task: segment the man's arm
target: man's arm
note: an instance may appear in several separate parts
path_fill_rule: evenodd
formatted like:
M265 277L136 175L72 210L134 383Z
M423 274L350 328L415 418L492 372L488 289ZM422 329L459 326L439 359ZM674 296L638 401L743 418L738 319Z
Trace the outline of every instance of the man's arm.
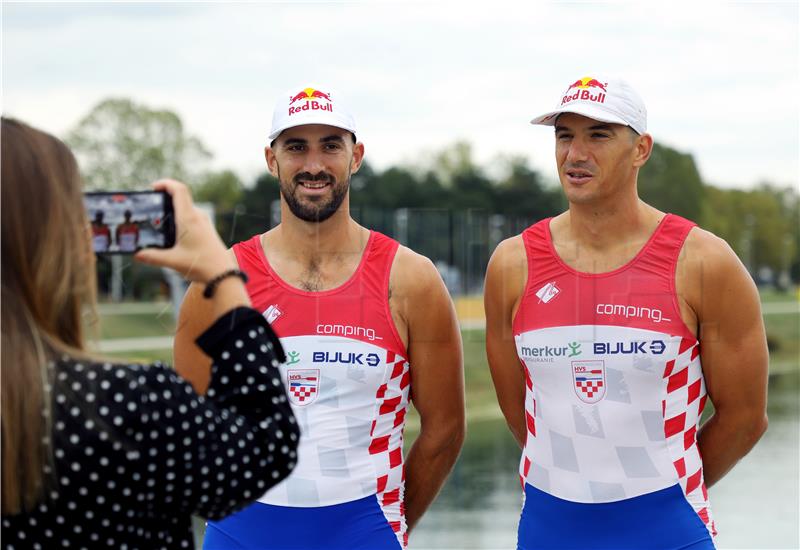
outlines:
M518 357L512 329L512 319L520 300L527 277L526 256L521 236L517 236L502 242L497 248L491 258L487 270L484 292L484 303L486 318L486 353L499 404L509 427L520 447L524 447L527 433L525 419L524 403L525 397L525 381L523 368Z
M212 301L203 297L204 284L191 283L184 297L179 314L173 347L174 368L181 376L191 383L195 390L200 394L205 394L210 382L211 370L211 360L196 344L196 340L212 323L217 318L212 308ZM228 251L234 262L238 266L234 251Z
M767 428L766 410L768 371L768 352L758 292L753 281L735 254L724 241L705 231L693 229L684 248L683 269L679 266L677 281L678 292L695 314L699 329L700 355L708 396L714 406L714 415L700 427L698 443L703 462L705 483L708 488L718 481L743 457L751 450Z
M420 417L420 432L406 458L405 511L409 531L414 527L436 496L458 457L465 435L465 416L462 344L454 307L441 278L430 260L401 246L393 267L391 281L392 303L407 325L409 359L411 371L411 399Z

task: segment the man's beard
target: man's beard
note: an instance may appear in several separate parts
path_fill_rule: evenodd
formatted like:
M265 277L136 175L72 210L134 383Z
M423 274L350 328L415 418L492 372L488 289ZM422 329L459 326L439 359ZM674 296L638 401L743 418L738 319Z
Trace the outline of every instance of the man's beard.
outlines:
M347 181L339 185L331 174L324 172L314 175L307 172L297 174L293 179L294 186L290 192L280 178L280 170L278 170L278 176L281 194L285 200L291 212L298 218L304 221L317 223L325 221L338 211L347 194L349 188L350 174L348 173ZM296 194L297 189L302 181L325 182L330 185L332 194L329 201L309 202L301 203Z

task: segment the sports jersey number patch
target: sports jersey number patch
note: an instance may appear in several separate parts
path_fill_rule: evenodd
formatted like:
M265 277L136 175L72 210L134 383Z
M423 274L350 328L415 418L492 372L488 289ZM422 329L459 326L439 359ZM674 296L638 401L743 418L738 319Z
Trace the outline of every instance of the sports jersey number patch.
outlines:
M606 384L604 362L603 360L585 360L583 361L573 361L572 364L574 387L577 396L584 402L591 404L599 402L604 396L606 392Z
M307 369L303 370L288 370L287 373L289 399L292 404L301 406L310 404L316 399L319 389L319 381L320 373L319 369Z

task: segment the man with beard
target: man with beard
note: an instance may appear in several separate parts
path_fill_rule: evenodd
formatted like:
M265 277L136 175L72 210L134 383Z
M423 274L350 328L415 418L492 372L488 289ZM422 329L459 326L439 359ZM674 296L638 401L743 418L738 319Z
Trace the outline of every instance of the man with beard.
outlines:
M361 165L365 147L356 140L354 119L330 88L293 89L277 103L265 156L270 171L279 181L281 196L281 224L232 247L239 266L250 278L247 287L255 308L260 309L280 337L289 359L280 368L302 433L294 474L244 511L207 526L204 548L315 549L405 549L409 533L438 492L459 453L465 432L461 340L454 309L441 278L430 261L385 236L356 224L349 212L349 180ZM205 324L208 306L199 288L190 288L182 308L175 343L175 367L202 392L209 382L209 362L190 345ZM408 404L412 401L420 417L420 433L403 461L403 432Z

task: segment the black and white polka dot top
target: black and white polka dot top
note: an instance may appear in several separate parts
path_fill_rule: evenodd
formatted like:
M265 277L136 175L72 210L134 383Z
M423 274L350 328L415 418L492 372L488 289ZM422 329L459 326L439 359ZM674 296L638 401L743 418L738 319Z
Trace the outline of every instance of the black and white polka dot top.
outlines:
M52 364L52 428L53 467L44 467L53 483L38 506L32 512L2 517L2 545L3 549L106 548L124 549L194 548L190 516L194 514L217 520L249 504L289 474L295 463L299 433L277 367L284 354L276 337L260 313L248 308L236 308L221 318L196 341L213 360L211 383L205 397L197 394L190 384L165 365L129 365L95 364L66 357Z

